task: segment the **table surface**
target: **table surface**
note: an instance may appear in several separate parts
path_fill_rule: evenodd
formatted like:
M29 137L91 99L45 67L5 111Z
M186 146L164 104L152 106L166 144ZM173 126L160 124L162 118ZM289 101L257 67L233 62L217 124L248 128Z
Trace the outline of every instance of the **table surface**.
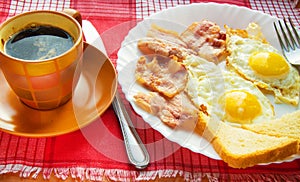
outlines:
M123 100L131 118L142 140L147 146L151 160L150 164L145 170L137 170L128 163L120 128L112 107L108 108L99 118L82 129L61 135L42 138L19 136L0 131L0 181L42 181L46 180L53 181L65 180L70 181L78 180L85 181L93 181L97 180L104 181L144 181L148 180L157 181L182 181L186 180L193 181L226 181L239 181L243 180L254 181L300 181L300 159L279 164L259 165L244 169L233 169L221 160L215 160L182 147L175 143L167 140L158 132L145 123L132 109L130 105L123 96ZM299 9L294 9L294 1L280 0L216 0L212 1L202 0L179 0L175 1L161 0L151 0L147 1L137 0L119 0L115 1L95 0L66 0L62 1L32 0L11 0L0 3L0 22L21 12L38 9L48 9L58 11L68 8L73 8L80 11L83 19L91 22L102 37L109 56L114 65L116 65L117 53L124 38L130 29L135 26L135 23L152 14L168 8L186 4L206 2L227 3L242 6L281 18L290 16L297 27L300 27ZM108 31L112 31L116 27L129 22L128 28L117 33L108 35ZM162 154L167 149L172 152L166 155Z

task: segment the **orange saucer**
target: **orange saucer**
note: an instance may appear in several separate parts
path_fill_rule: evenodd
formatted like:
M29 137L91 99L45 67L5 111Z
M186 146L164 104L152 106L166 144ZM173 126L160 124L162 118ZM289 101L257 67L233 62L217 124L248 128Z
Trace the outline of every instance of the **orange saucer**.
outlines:
M30 108L20 102L20 101L9 87L1 70L0 71L0 130L17 135L35 137L39 137L54 136L74 131L83 127L94 121L97 118L109 107L114 97L117 87L117 78L115 68L109 59L100 51L94 47L86 43L84 43L85 48L82 65L82 70L79 81L76 87L75 87L72 99L62 106L53 110L41 111Z

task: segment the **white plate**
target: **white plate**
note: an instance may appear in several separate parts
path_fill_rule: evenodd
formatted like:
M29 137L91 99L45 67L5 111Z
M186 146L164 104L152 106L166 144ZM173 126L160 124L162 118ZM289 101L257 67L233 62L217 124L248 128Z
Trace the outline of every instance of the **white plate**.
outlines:
M154 23L164 28L180 33L188 27L191 23L205 19L209 20L216 23L222 27L226 24L230 27L235 28L245 28L251 22L257 22L262 28L263 33L268 41L276 48L280 49L273 26L273 22L279 20L276 18L266 14L243 7L239 7L234 5L211 3L197 3L199 4L184 5L178 6L174 8L170 8L154 14L141 22L135 27L129 31L128 35L126 36L118 53L117 68L119 74L118 79L126 98L131 104L134 110L153 128L158 131L168 139L195 152L200 153L214 159L220 160L219 156L208 142L200 136L192 132L193 126L183 126L174 130L163 124L158 118L151 115L136 106L133 100L133 96L139 91L146 92L148 91L136 83L134 74L136 63L141 54L137 47L137 41L145 36L151 25ZM274 106L276 115L278 117L285 113L297 110L298 108L283 104ZM289 158L283 161L291 161L297 158L300 158L300 154Z

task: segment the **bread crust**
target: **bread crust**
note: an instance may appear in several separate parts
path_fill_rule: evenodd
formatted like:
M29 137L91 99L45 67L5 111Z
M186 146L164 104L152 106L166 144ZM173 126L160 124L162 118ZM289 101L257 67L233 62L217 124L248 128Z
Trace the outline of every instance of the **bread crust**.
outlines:
M292 138L296 140L300 143L300 110L298 110L291 113L286 114L279 118L269 121L267 121L260 123L248 125L242 125L242 128L249 130L250 130L256 133L279 137L287 137Z
M299 149L299 142L298 140L286 137L279 137L271 136L263 134L256 133L242 128L237 128L230 125L221 121L211 119L209 115L207 115L203 113L199 113L198 124L197 122L196 128L197 132L201 134L206 140L210 141L213 147L225 163L226 162L230 167L237 168L245 168L253 166L262 163L268 163L284 159L285 158L297 153Z
M224 161L224 162L228 163L229 166L235 168L245 168L250 167L256 165L260 163L268 163L284 159L287 157L292 155L296 153L298 149L294 146L297 145L297 141L290 141L292 142L287 141L284 145L271 149L264 151L249 154L241 156L232 154L230 151L226 150L222 144L222 142L220 138L216 138L213 142L213 146L216 151Z

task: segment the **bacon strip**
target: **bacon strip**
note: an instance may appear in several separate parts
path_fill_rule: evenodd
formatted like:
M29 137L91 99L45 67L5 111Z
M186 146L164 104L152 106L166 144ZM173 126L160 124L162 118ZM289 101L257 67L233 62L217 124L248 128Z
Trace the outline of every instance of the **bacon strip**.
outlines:
M221 31L220 27L216 24L207 20L203 20L199 22L195 22L188 27L180 36L181 39L193 50L200 56L207 59L208 60L214 62L218 62L224 59L227 54L227 53L225 49L226 45L226 33L222 31Z
M145 93L139 93L134 96L135 102L138 106L147 112L156 116L160 118L162 122L169 126L169 127L174 128L185 122L191 122L194 124L196 124L198 120L198 111L194 105L191 102L187 95L183 91L171 99L165 98L156 92L151 92L147 94Z
M137 82L145 86L151 90L156 91L162 94L167 97L171 98L180 92L185 88L187 81L187 71L184 66L177 62L171 59L166 59L155 57L148 63L146 57L141 56L137 63L136 68L135 74Z
M167 30L157 26L157 25L153 24L147 33L147 37L139 40L138 43L138 47L140 51L144 54L148 55L149 54L156 54L162 56L168 57L176 60L181 61L185 58L186 55L194 54L196 55L197 53L190 49L189 49L187 44L183 41L181 39L177 32L171 31L172 30Z

